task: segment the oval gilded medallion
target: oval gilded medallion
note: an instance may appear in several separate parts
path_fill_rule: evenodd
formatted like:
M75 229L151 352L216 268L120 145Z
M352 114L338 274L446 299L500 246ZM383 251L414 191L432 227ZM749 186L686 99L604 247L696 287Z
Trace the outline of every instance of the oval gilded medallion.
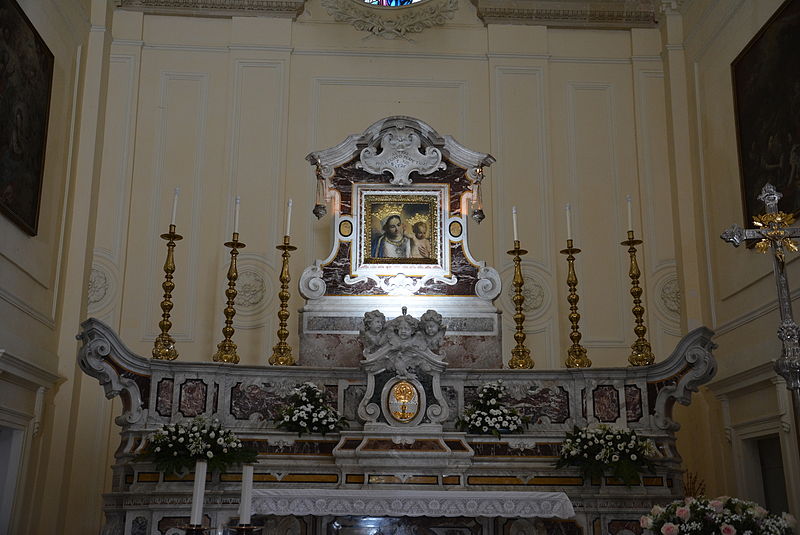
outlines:
M419 408L419 395L415 386L407 381L398 381L390 390L388 394L388 404L391 415L398 421L403 422L407 422L412 420L417 416Z

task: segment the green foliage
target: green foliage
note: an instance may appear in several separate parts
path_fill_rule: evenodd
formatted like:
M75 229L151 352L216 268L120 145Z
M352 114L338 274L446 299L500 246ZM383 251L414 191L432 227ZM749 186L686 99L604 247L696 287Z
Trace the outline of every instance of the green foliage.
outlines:
M465 409L461 417L457 419L456 424L457 428L473 434L491 434L499 438L503 434L522 432L528 419L520 415L515 408L507 406L508 400L507 391L501 380L484 384L479 390L477 400Z
M616 428L603 424L582 429L575 426L572 433L567 433L556 468L571 466L578 467L583 477L588 479L601 478L606 472L622 480L628 486L639 483L639 477L641 473L654 471L649 457L656 453L652 440L641 440L633 430L626 428Z
M285 405L279 409L279 415L276 419L277 427L286 431L297 432L300 436L304 433L319 433L323 435L330 432L336 432L349 426L347 421L339 415L338 411L329 404L326 394L318 386L310 382L306 382L292 390Z
M231 465L256 462L257 454L255 450L245 447L232 431L222 429L218 419L209 420L203 417L198 417L190 421L164 425L149 437L149 442L145 450L138 458L154 462L158 469L166 473L180 473L193 469L197 460L206 460L210 470L224 471Z
M756 503L725 496L709 500L704 497L684 499L672 502L665 507L654 506L649 514L640 518L641 527L655 533L666 535L690 534L753 535L791 535L796 524L794 517L786 513L779 515L772 514Z

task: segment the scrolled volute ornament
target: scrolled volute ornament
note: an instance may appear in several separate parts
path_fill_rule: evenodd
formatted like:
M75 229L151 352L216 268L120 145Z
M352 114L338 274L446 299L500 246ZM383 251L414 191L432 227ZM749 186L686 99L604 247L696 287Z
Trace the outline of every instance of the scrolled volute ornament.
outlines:
M363 169L374 174L390 173L393 177L389 180L392 185L409 186L412 182L409 176L413 171L425 176L437 170L442 170L447 167L442 161L442 153L438 148L431 146L425 147L423 153L421 146L422 140L417 133L402 126L392 128L383 134L380 143L380 152L377 146L367 146L361 151L360 160L355 166L359 169Z
M500 294L502 287L501 279L499 274L494 268L483 266L478 270L478 280L475 287L475 291L477 296L488 301L495 299Z
M301 275L299 283L299 290L302 296L307 299L318 299L326 293L327 286L322 277L323 271L317 262L313 265L306 268Z

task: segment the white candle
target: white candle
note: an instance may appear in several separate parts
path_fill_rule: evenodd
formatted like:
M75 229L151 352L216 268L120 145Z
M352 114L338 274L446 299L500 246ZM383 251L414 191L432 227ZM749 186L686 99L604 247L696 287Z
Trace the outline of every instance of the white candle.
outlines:
M568 202L565 207L566 217L567 240L573 240L572 236L571 213L571 206Z
M191 513L190 522L191 525L202 525L202 514L207 468L207 461L203 460L197 460L195 468L194 482Z
M252 505L253 475L254 467L251 463L243 465L242 482L242 488L240 501L239 518L240 516L239 524L242 525L250 524Z
M292 208L293 202L291 198L289 198L287 204L287 216L285 236L289 236L290 234L291 218Z
M176 222L176 218L177 206L180 189L178 186L174 190L174 195L173 199L171 217L170 221L170 225L174 226Z
M238 233L239 229L239 225L240 203L240 197L236 195L235 202L234 225L233 233Z
M512 209L513 234L513 236L514 242L518 241L518 231L517 214L517 210L516 206L513 206Z
M633 230L632 217L632 198L630 194L628 194L627 196L626 194L627 210L628 226L628 230Z

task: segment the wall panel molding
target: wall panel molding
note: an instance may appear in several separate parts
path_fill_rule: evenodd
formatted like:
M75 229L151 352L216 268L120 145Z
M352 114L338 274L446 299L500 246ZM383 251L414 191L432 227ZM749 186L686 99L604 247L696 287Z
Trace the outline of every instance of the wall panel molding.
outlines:
M620 176L616 148L618 144L615 122L618 113L614 96L615 87L613 83L605 81L587 82L568 81L565 86L567 115L568 191L568 198L573 199L573 227L577 245L581 243L582 225L581 192L580 180L583 178L578 176L578 129L577 102L579 93L584 92L599 93L603 99L608 120L605 136L597 132L597 139L606 139L608 144L609 162L610 188L614 193L610 212L618 215L614 226L620 236L624 236L623 225L618 219L625 209L621 204L620 185ZM584 335L582 341L587 346L612 348L626 347L624 330L626 286L623 279L627 280L627 265L623 265L622 255L616 255L614 272L620 274L613 279L615 301L606 304L609 310L614 310L620 320L616 324L616 331L604 330L602 336L594 334L588 321L583 322L582 331ZM576 271L579 280L589 280L585 266L589 258L584 256L583 261L576 262Z
M538 123L529 126L537 132L538 142L534 148L539 165L531 169L530 173L538 178L538 184L535 183L539 203L536 212L538 216L536 228L540 233L542 255L538 257L533 254L525 259L525 265L533 265L544 272L549 283L553 285L553 255L548 253L554 249L551 224L554 218L552 182L550 174L549 157L550 136L547 110L546 71L544 66L517 66L497 65L494 69L492 108L493 135L492 146L498 149L498 160L497 169L501 174L513 156L505 153L506 126L500 123L503 107L507 104L501 96L503 83L511 77L532 77L532 96L522 99L534 108ZM511 235L509 214L512 206L507 201L507 197L500 193L505 189L497 180L492 183L493 190L494 212L500 216L495 219L494 233L498 240L506 239ZM498 253L497 268L504 271L513 265L510 256ZM517 157L528 157L527 154L518 154ZM524 130L517 135L524 135Z
M202 177L205 159L206 131L207 112L209 105L208 98L210 77L209 73L162 71L160 75L159 96L159 119L155 136L155 157L153 173L153 191L148 209L148 236L160 235L159 216L160 201L169 193L163 187L168 177L163 176L167 151L167 142L170 136L169 130L170 120L168 105L172 82L186 81L194 83L196 103L196 124L193 160L195 164L192 175L192 180L195 193L192 198L191 221L190 228L200 228L200 220L204 215L202 204L204 191ZM176 341L191 342L195 339L198 282L197 277L197 270L188 270L186 287L194 290L187 295L185 331L176 324L170 333ZM153 241L148 249L148 273L153 274L156 281L161 279L160 265L164 254L164 249L159 239ZM200 236L195 231L187 235L183 246L190 252L188 265L199 265L201 250ZM155 320L147 323L140 339L141 343L152 341L158 334ZM159 310L155 292L148 292L145 302L145 311L155 311Z

